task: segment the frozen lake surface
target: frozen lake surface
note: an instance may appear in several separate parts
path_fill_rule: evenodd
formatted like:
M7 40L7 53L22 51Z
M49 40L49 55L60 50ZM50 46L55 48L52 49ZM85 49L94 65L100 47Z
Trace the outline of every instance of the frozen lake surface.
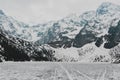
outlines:
M118 64L112 64L100 63L90 64L84 63L68 63L52 62L3 62L5 63L0 63L0 80L120 80L120 65Z

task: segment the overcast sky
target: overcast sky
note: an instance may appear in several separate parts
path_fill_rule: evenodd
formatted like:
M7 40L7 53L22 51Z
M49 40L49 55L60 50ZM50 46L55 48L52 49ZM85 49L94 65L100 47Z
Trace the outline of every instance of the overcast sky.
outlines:
M47 22L53 20L57 20L62 18L73 13L77 13L81 14L86 11L93 10L97 9L97 8L101 3L106 2L111 2L116 4L120 4L120 0L0 0L0 9L2 9L5 13L6 14L13 17L14 18L20 21L21 21L32 24L38 23L42 23Z

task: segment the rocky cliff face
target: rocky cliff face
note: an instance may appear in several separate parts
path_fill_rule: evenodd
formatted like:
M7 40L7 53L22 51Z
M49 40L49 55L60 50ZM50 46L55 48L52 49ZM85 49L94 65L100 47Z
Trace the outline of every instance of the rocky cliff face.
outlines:
M1 62L2 60L9 61L28 61L32 60L39 61L54 61L55 59L53 55L53 51L49 49L45 49L44 46L38 46L33 44L33 43L17 38L15 38L11 36L6 32L5 32L0 29L0 50L1 48L0 52L1 58L0 56L1 60L0 58Z

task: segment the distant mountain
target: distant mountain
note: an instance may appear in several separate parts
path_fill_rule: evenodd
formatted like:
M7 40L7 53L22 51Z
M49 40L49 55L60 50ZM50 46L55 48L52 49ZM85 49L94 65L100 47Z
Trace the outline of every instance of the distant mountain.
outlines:
M39 24L31 26L22 22L20 22L16 20L11 17L9 17L2 12L2 10L0 10L0 27L3 33L5 32L7 36L11 36L12 37L12 41L14 42L18 41L19 42L15 44L11 42L10 38L5 37L4 40L1 36L1 40L3 39L3 42L5 39L7 46L9 46L8 43L9 42L13 44L10 47L14 46L14 49L18 51L22 49L22 53L20 51L21 57L23 52L24 54L29 59L22 59L25 60L31 60L31 56L27 55L30 54L35 56L38 57L33 59L37 60L41 60L56 61L70 61L89 62L120 62L119 50L120 34L120 6L118 5L107 2L104 2L98 7L96 11L88 11L84 13L81 15L73 14L66 17L62 19L57 21L53 21L43 24ZM7 50L8 47L5 47L4 46L5 49L1 48L3 47L2 42L0 43L1 47L0 51L3 52L6 51L6 55L10 56L8 51ZM2 52L1 54L2 56L6 57ZM28 44L30 44L24 46L23 43ZM19 45L21 48L20 48L16 46L15 45ZM43 59L45 53L45 58L47 59ZM16 52L13 52L11 53L15 53L16 56ZM26 50L30 48L30 50ZM42 51L45 50L46 52ZM40 52L39 50L40 47Z

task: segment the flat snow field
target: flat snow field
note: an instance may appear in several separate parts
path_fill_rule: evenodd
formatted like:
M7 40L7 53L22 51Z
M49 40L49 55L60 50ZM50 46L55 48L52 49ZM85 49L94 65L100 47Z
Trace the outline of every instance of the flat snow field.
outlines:
M99 63L92 64L90 63L68 63L52 62L2 62L4 63L0 63L0 80L120 80L120 65L118 64Z

